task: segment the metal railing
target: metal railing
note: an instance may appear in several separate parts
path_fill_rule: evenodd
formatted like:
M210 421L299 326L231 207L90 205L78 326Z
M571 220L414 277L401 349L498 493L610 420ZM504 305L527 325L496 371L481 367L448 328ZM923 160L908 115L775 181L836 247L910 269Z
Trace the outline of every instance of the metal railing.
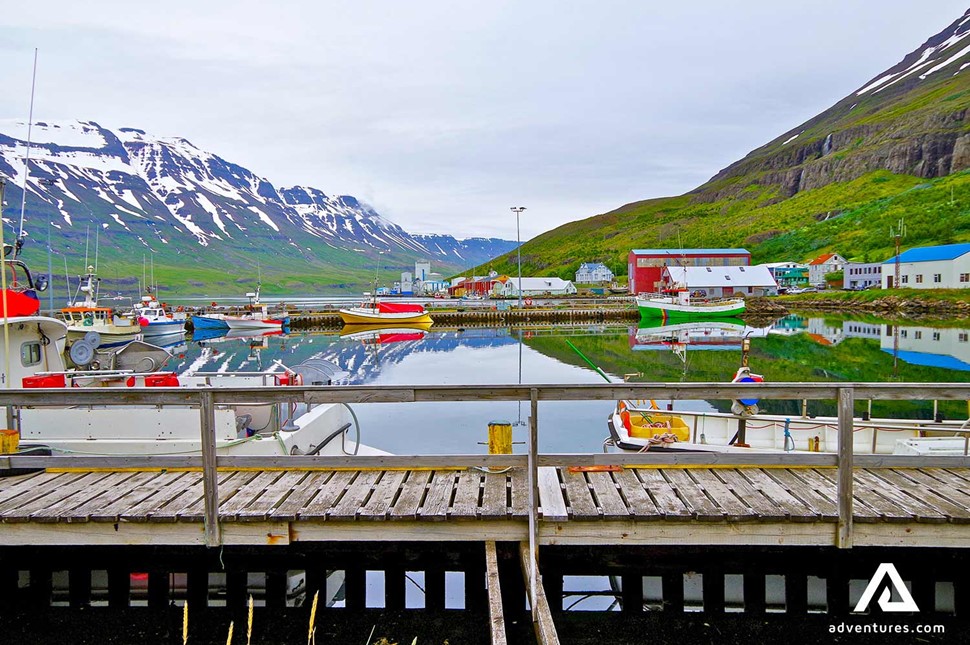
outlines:
M530 487L530 544L535 547L539 508L538 473L539 466L650 466L669 465L837 467L838 515L837 547L847 548L852 546L853 467L970 467L970 458L962 456L853 455L852 447L854 400L970 400L970 384L842 383L696 383L640 384L601 384L361 386L325 386L249 388L126 388L18 389L0 390L0 405L14 411L21 407L169 405L197 407L200 415L201 456L36 456L15 454L0 456L0 469L43 468L200 468L203 474L206 543L212 547L221 543L217 468L317 468L356 467L360 469L442 467L527 467ZM528 454L498 455L240 456L216 455L215 412L218 405L249 404L254 402L299 404L491 401L530 401ZM686 453L672 455L652 453L539 453L539 402L647 399L702 400L758 399L835 400L838 406L838 449L836 453Z

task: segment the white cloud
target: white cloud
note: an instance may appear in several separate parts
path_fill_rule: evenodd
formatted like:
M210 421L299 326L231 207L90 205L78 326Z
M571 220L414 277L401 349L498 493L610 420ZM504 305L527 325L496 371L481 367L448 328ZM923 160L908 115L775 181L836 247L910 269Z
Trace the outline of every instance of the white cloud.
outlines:
M636 200L686 192L724 166L844 97L956 18L966 9L955 0L942 0L914 14L909 0L885 0L875 12L867 0L824 0L803 4L756 0L738 4L701 0L690 3L558 1L459 3L443 0L404 3L395 1L139 3L118 0L83 3L63 1L13 4L0 15L0 52L4 53L7 91L0 96L0 118L26 117L33 47L40 47L35 118L91 119L109 126L134 126L162 135L181 136L280 185L310 184L332 194L355 194L407 229L460 235L516 235L509 205L527 205L523 237Z

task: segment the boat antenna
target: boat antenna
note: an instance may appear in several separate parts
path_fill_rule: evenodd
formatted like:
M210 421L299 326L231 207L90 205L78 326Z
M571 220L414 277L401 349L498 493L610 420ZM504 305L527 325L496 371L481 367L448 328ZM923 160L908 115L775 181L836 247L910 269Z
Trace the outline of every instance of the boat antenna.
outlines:
M49 220L48 225L47 247L48 259L48 274L50 282L53 283L52 257L51 234L52 223ZM49 307L50 313L53 317L54 311L54 290L51 284L49 291Z
M7 273L6 266L2 266L2 270L0 270L0 288L2 290L3 326L4 348L4 366L3 381L6 388L11 388L10 367L10 334L8 320L8 306ZM0 176L0 250L5 251L4 245L2 219L2 212L3 196L6 183L4 179ZM7 261L4 256L0 261L5 265Z
M98 271L99 246L99 237L100 225L96 230L96 242L95 251L94 272L97 273Z
M68 270L67 260L66 253L63 257L64 261L65 279L65 287L67 295L67 307L71 307L71 301L70 282Z
M89 238L89 225L86 225L86 232L85 251L85 255L84 264L85 270L88 265L88 260Z
M22 198L19 231L14 248L14 260L18 256L24 240L24 226L25 210L31 146L32 128L32 120L38 51L35 47L34 57L29 110L28 121L27 144L25 157L24 178L22 188Z

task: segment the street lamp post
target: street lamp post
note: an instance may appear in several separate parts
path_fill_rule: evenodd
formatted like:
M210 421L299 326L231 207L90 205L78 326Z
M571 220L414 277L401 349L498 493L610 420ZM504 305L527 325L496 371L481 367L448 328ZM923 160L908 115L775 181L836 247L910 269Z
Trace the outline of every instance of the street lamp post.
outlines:
M521 267L521 245L520 238L519 217L520 213L527 209L525 207L517 206L519 207L511 207L511 211L515 213L516 217L517 235L517 246L518 268L518 306L521 311L522 308L522 284L521 280L522 276Z

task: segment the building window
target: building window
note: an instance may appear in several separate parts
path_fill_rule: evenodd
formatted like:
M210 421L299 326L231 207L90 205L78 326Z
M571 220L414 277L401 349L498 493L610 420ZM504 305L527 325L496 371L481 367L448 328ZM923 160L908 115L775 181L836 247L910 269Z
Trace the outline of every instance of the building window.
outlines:
M970 273L961 273L960 276L960 282L963 283L970 282Z
M918 340L922 338L922 332L920 331L915 331L914 334L914 338Z
M901 278L900 282L903 284L908 284L908 275L902 275Z
M941 283L942 281L942 275L940 274L935 274L934 273L933 278L934 283Z
M940 337L940 332L938 332L934 331L932 335L932 340L935 341L939 341L941 336Z
M923 276L922 274L918 274L915 276L915 280L916 284L921 284L923 281Z
M21 345L21 361L23 366L27 367L40 364L42 356L40 342L28 342Z
M966 332L960 332L958 335L958 341L961 342L967 342L968 340L968 333Z

